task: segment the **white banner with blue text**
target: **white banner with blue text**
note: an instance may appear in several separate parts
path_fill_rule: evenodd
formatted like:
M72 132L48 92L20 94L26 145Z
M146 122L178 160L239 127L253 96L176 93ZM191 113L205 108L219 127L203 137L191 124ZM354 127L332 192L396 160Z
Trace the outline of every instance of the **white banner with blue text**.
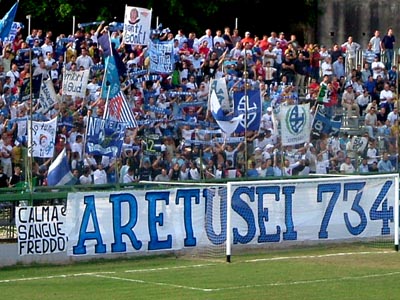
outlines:
M385 175L341 177L319 179L315 178L284 181L264 181L242 182L232 186L231 205L231 223L230 230L233 244L251 245L272 244L286 242L319 241L388 236L393 236L394 224L394 206L396 198L395 182L399 176L389 174ZM107 192L68 193L67 214L68 255L85 255L118 253L163 251L218 245L226 241L227 229L227 191L225 187L173 187L162 190L131 190Z

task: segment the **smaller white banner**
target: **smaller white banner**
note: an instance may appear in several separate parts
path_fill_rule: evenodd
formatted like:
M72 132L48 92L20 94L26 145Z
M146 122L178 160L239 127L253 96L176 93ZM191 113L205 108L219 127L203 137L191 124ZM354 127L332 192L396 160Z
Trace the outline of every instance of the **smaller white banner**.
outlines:
M20 256L27 255L39 255L63 252L66 250L67 242L67 236L64 230L66 219L66 206L25 206L16 208L16 222L18 234L18 252Z

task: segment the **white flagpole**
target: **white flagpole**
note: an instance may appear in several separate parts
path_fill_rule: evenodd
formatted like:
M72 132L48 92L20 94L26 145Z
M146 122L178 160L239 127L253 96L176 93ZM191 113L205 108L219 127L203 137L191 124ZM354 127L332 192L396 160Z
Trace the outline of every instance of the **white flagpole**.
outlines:
M31 33L31 15L27 15L26 18L28 21L28 35L32 34Z

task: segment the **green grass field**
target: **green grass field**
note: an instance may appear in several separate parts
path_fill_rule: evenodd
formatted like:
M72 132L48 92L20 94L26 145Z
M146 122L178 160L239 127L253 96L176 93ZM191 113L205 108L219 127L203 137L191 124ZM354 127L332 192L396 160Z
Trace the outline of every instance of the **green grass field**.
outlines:
M263 253L243 254L232 256L232 263L226 263L224 258L204 258L165 256L137 257L128 259L102 260L58 266L17 266L0 269L0 283L1 299L13 300L38 299L42 300L83 299L185 299L303 299L375 299L400 299L400 253L388 247L384 248L368 245L344 245L346 246L313 247L304 249L276 250L267 250Z

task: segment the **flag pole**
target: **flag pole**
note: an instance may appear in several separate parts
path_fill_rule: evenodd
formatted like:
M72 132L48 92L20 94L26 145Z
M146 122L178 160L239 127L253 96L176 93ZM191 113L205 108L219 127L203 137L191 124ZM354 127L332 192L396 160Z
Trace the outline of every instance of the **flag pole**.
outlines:
M245 102L245 122L244 135L245 151L244 155L245 161L244 170L245 176L247 176L248 164L248 154L247 135L247 128L248 108L248 98L247 83L248 79L247 62L247 57L246 52L245 50L244 65L244 71L243 75L244 79L244 92L245 98L244 96Z
M29 192L32 194L33 192L33 177L32 173L33 159L33 137L32 124L33 126L32 117L32 111L33 107L32 102L33 102L32 97L33 96L32 91L32 83L33 85L32 78L32 52L31 48L29 52L30 72L29 82L30 86L29 95L30 101L29 108L30 106L29 119L29 124L30 124L29 128L28 141L28 165L26 168L26 173ZM34 203L29 203L32 204Z

